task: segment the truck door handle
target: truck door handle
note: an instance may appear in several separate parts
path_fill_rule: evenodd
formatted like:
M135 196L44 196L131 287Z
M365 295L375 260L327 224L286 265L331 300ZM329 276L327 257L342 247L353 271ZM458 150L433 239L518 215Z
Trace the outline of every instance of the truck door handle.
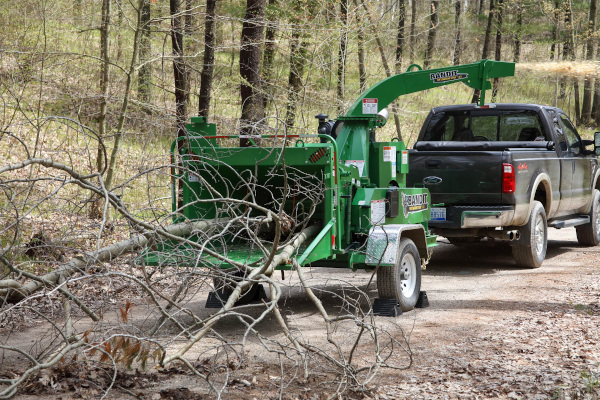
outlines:
M441 160L427 160L426 163L425 162L427 168L434 169L439 169L441 166Z

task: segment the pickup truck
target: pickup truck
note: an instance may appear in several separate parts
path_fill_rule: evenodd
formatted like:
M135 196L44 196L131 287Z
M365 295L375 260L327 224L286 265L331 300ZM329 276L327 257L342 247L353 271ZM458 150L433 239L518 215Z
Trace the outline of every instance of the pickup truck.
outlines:
M513 256L518 266L533 268L540 267L546 255L548 227L561 228L575 226L579 244L595 247L600 241L600 171L598 157L600 153L600 132L596 132L594 141L582 139L564 111L555 107L530 104L469 104L438 107L431 110L409 155L408 186L425 187L431 192L432 216L429 226L435 234L445 237L453 244L478 242L485 238L510 241ZM594 145L593 151L586 148Z

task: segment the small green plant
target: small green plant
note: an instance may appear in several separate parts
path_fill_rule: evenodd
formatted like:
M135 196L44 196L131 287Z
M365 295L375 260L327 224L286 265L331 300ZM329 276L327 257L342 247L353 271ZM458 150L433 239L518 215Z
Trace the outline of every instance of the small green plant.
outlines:
M600 374L592 371L583 370L580 375L581 378L585 384L587 392L591 394L600 394Z

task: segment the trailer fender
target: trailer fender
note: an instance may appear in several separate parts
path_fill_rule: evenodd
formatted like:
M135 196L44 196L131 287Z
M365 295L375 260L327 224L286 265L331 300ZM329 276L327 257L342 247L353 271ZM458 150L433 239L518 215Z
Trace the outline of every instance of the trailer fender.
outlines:
M370 229L367 245L365 264L373 266L386 265L395 265L398 258L398 246L402 237L410 238L415 244L419 252L422 262L428 259L428 255L425 230L422 224L389 224L381 226L375 226Z

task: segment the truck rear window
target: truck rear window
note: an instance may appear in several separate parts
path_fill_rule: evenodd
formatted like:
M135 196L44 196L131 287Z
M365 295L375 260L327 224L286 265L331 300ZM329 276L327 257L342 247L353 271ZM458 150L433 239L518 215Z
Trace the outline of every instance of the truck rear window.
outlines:
M475 109L471 110L438 112L431 117L421 140L426 141L535 141L546 140L537 112L533 111L504 111L492 109Z

